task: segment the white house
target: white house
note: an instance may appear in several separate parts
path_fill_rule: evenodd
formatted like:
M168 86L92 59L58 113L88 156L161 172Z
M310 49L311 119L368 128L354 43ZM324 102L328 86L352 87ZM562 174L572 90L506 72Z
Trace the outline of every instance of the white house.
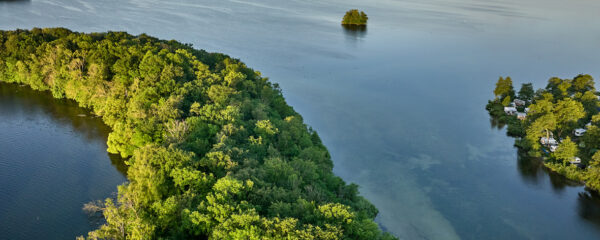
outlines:
M513 115L517 113L517 109L514 107L504 107L504 112L509 115Z
M581 163L581 159L578 157L573 157L573 159L569 162L572 164L579 164Z
M524 106L526 103L524 100L518 99L516 99L513 101L516 106Z
M558 146L559 145L550 145L549 149L550 149L551 152L555 152Z
M527 113L517 112L517 118L520 120L525 120L527 116Z
M524 112L527 113L528 113L530 109L528 108L524 108Z
M552 137L549 138L543 137L540 139L540 143L544 145L558 145L558 142Z
M582 128L578 128L574 130L574 135L578 137L584 136L583 135L587 130Z

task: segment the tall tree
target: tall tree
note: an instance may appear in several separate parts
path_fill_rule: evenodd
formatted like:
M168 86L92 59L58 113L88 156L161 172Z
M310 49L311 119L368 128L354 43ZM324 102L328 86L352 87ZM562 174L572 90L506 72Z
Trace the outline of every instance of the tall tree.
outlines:
M565 164L570 161L575 157L577 156L579 151L577 147L577 144L572 141L570 137L566 137L558 146L558 147L554 153L554 157L559 160L563 161L564 165Z
M574 90L578 92L583 93L587 91L591 91L595 90L594 85L594 81L592 77L592 76L585 74L586 75L581 74L574 78L572 82Z
M559 135L560 137L564 131L569 132L574 128L577 123L577 121L585 116L585 112L583 107L581 103L574 100L570 98L565 98L565 99L558 101L555 106L554 110L556 118L557 126L559 130Z
M598 107L600 106L600 102L597 95L595 95L594 91L590 90L587 90L579 99L579 100L582 104L588 117L589 117L598 113Z
M529 114L528 118L533 120L534 119L539 116L549 113L553 112L554 108L553 101L553 95L548 93L543 93L541 99L538 99L535 103L530 105L529 108Z
M551 132L556 129L556 121L555 117L553 113L548 113L539 117L528 127L526 131L527 135L526 138L532 143L532 147L537 150L540 146L538 142L540 138L544 136L548 139L551 135Z
M494 93L497 98L503 99L508 96L510 96L512 100L513 99L515 94L514 89L512 83L512 79L509 77L504 78L500 76L496 84L496 89L495 87Z
M529 101L533 100L534 94L535 94L532 83L525 83L523 84L522 84L521 88L518 93L518 98L522 100Z

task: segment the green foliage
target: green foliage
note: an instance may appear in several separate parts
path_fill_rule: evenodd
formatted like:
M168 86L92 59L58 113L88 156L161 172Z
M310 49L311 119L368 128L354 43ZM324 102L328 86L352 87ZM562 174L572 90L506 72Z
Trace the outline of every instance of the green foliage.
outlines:
M584 117L586 113L585 112L583 107L581 103L577 101L570 98L563 99L565 100L560 100L555 104L554 111L554 116L556 117L557 127L560 131L559 135L560 137L563 130L569 132L573 130L576 125L578 120Z
M499 99L504 99L508 96L512 99L516 98L515 97L515 93L513 88L512 79L509 77L505 77L507 78L500 77L496 84L496 89L495 87L494 92L495 96L501 98Z
M596 125L592 125L587 128L587 132L581 137L581 142L583 142L585 146L583 149L583 153L587 155L592 155L597 152L598 149L600 149L600 128Z
M573 165L567 165L560 163L559 163L548 162L544 165L551 170L569 179L580 182L585 181L587 173L584 171L579 169L577 166Z
M573 142L570 138L571 137L568 137L562 141L558 146L556 150L553 155L556 159L560 160L565 164L570 161L575 157L578 155L578 149L577 144Z
M579 75L574 78L572 82L574 90L574 91L583 93L584 92L589 91L593 91L595 90L593 78L589 75L585 74L587 75Z
M0 31L0 81L25 84L35 89L51 91L55 97L72 99L101 117L113 129L108 138L108 151L127 157L129 183L119 186L117 202L107 198L103 212L107 223L88 235L89 239L391 239L372 222L377 213L375 207L359 196L356 185L347 185L332 173L333 166L329 154L316 133L304 124L301 117L285 101L279 88L239 61L217 53L208 53L174 41L164 41L144 35L134 36L121 32L82 34L60 28L31 30Z
M539 140L542 137L549 137L552 135L550 134L556 127L556 121L554 116L551 112L538 118L529 125L526 129L526 139L532 143L531 147L536 150L540 149Z
M522 121L517 119L514 117L510 118L509 118L507 130L507 135L515 137L524 137L526 133L526 129L523 127L523 123Z
M532 101L534 97L535 91L534 93L533 85L530 83L526 83L522 84L521 88L518 93L518 98L525 101Z
M550 113L554 110L553 101L553 97L552 95L548 93L543 93L545 94L542 94L541 98L536 100L534 103L529 106L529 113L535 117L529 119L533 119L536 117L542 116L542 115Z
M278 133L278 129L271 124L270 120L258 120L256 124L255 132L265 135L273 135L277 133Z
M586 185L594 189L600 189L600 151L597 151L592 157L588 171L588 173L586 177Z
M368 18L366 14L362 11L360 11L356 9L352 9L352 10L347 11L343 18L342 23L342 24L347 25L366 25L367 23Z

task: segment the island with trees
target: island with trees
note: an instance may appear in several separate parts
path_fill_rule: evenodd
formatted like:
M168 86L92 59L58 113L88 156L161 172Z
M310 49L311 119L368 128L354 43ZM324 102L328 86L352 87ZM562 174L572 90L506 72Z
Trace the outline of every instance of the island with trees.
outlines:
M363 11L358 12L360 11L357 9L354 9L347 11L342 20L342 25L352 25L363 26L367 24L368 17L367 16Z
M545 167L570 179L584 183L588 187L595 190L600 190L600 106L599 95L594 86L594 79L589 75L579 75L572 79L550 78L546 87L535 91L531 83L522 84L518 93L514 90L511 77L500 78L496 84L494 100L489 101L486 107L495 122L502 126L507 124L507 135L515 137L515 146L519 148L521 154L542 160Z
M87 239L395 239L383 232L373 220L379 211L358 193L358 185L348 184L332 173L333 165L329 154L319 137L285 101L279 86L238 60L219 53L209 53L175 41L160 40L143 34L135 36L123 32L79 33L62 28L36 29L29 30L0 31L0 81L24 85L40 91L50 91L54 97L71 99L100 117L112 130L108 138L108 151L126 157L128 182L118 187L118 198L105 200L101 207L106 223L88 234Z

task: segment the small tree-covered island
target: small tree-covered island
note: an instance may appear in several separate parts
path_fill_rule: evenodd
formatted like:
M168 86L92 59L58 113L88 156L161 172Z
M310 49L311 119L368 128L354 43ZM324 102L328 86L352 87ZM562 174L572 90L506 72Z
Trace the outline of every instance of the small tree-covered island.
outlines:
M354 25L363 26L367 24L368 17L367 16L363 11L358 12L360 11L357 9L354 9L347 11L342 20L342 25Z
M358 186L346 183L332 173L333 165L328 152L316 132L303 123L302 117L287 105L278 86L237 60L222 54L193 49L191 45L157 39L146 35L133 36L123 32L114 32L83 34L62 28L36 29L30 30L0 31L0 81L25 85L39 91L50 91L54 97L72 99L102 118L112 130L108 138L108 151L127 158L129 182L118 187L117 200L106 199L101 209L107 223L88 234L87 239L394 239L392 235L382 232L373 220L379 211L358 193Z
M579 75L572 79L550 78L546 88L535 91L531 83L522 84L518 93L513 89L511 77L499 78L494 91L495 99L488 102L486 107L495 122L502 126L507 125L507 134L516 138L514 145L520 149L520 153L534 158L541 159L546 167L570 179L584 183L588 187L597 191L600 190L600 150L600 109L599 93L595 90L593 77L587 75Z

